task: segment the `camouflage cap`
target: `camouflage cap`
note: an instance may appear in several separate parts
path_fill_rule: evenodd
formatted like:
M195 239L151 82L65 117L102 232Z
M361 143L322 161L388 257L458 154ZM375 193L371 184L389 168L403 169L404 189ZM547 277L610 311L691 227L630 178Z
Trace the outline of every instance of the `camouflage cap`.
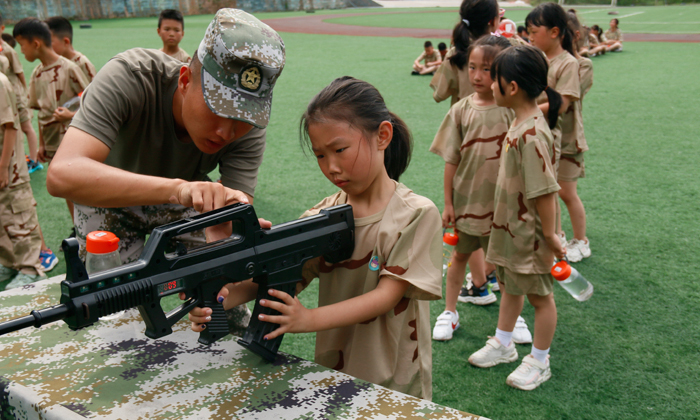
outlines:
M209 25L197 52L199 60L202 64L202 89L206 103L216 115L243 121L260 128L267 127L270 115L273 87L285 64L285 47L282 39L272 28L246 12L237 9L225 8L218 11L214 19Z

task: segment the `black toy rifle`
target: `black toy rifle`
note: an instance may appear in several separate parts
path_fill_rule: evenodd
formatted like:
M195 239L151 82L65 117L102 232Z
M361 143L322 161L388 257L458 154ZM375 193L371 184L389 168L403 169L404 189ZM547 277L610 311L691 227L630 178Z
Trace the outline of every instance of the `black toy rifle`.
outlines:
M0 323L0 335L32 326L37 327L63 319L73 330L92 325L101 317L137 306L147 327L145 333L149 338L159 338L172 333L171 327L195 307L210 307L213 311L206 329L200 333L199 342L208 345L228 334L229 330L224 308L217 300L218 293L225 284L243 281L252 277L259 286L257 298L249 326L239 343L270 361L274 360L283 336L269 341L262 338L279 326L258 320L259 313L275 315L279 312L259 305L260 299L272 299L267 292L271 288L284 291L294 296L297 282L301 280L302 267L307 260L322 256L328 262L337 262L350 258L354 247L354 221L351 206L343 205L323 209L318 215L273 226L262 230L252 205L235 204L217 210L155 228L136 262L88 276L78 254L79 246L75 238L65 239L62 244L67 264L66 280L62 281L60 304L44 309L31 311L31 315ZM177 236L232 221L233 234L229 238L188 250L181 245L176 252L166 253L167 244ZM184 291L188 299L167 314L160 307L160 298Z

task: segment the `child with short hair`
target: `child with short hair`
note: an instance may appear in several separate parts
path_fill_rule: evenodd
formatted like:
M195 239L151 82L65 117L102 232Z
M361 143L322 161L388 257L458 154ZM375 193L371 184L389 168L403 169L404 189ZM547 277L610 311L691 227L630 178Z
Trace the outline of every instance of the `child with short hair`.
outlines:
M18 134L20 126L19 117L13 86L5 75L0 73L0 218L3 222L4 229L0 229L0 291L20 287L45 278L40 262L41 238L39 234L37 214L28 171L23 152L22 138Z
M186 51L178 46L184 36L184 19L182 14L179 10L171 9L166 9L161 12L159 17L157 33L161 37L163 44L161 51L170 56L185 63L189 63L191 58Z
M503 51L496 58L491 68L496 104L513 109L515 118L505 138L496 186L493 222L490 241L486 259L497 266L497 276L501 289L501 300L496 336L489 339L484 347L470 356L469 361L472 365L483 368L516 361L519 356L512 341L512 332L523 306L525 294L535 309L535 332L531 354L524 357L520 366L508 376L506 382L513 387L525 390L532 390L551 377L548 353L556 327L557 315L553 294L553 279L550 272L555 257L562 258L565 252L556 233L556 193L559 189L552 163L553 139L550 129L555 126L558 115L557 108L561 101L559 94L547 85L548 66L546 59L538 49L528 46L516 46ZM551 106L546 119L537 104L537 98L544 90Z
M95 67L85 55L75 50L72 45L73 39L73 30L72 25L69 20L61 16L55 16L44 20L51 32L52 42L51 46L56 53L70 60L78 65L89 82L92 81L97 72Z
M35 18L26 18L19 21L14 27L13 35L21 47L26 59L31 62L38 59L41 63L32 72L29 89L29 106L39 111L40 146L37 159L44 162L50 162L58 148L72 118L74 114L65 108L59 109L61 105L81 93L89 83L77 64L58 54L51 47L51 33L47 24ZM73 203L67 200L69 210L73 219Z
M616 17L610 20L610 27L605 33L606 40L605 43L607 51L612 52L621 52L623 49L622 43L623 41L623 36L619 28L619 21Z
M456 309L457 300L482 306L496 302L496 297L485 275L483 252L478 258L470 258L474 252L480 249L487 250L493 214L493 202L503 140L513 119L513 111L496 105L491 86L490 66L497 53L512 46L504 36L486 36L478 39L470 48L467 65L471 84L476 92L452 106L443 121L429 150L445 159L444 184L445 205L442 216L443 228L454 228L459 238L452 255L446 278L445 310L437 319L433 331L433 340L444 341L451 339L455 330L459 327L459 315ZM464 297L460 295L460 289L464 280L468 259L472 273L472 281Z
M440 42L438 45L438 51L440 55L441 59L443 62L447 53L447 46L444 42Z
M315 358L317 363L385 387L429 400L432 395L432 361L429 300L441 299L441 225L439 211L431 201L414 193L397 181L408 165L411 152L411 134L404 121L388 110L380 93L369 83L349 77L342 77L334 81L313 98L302 117L300 129L310 145L323 174L342 190L318 203L301 217L315 215L323 208L347 203L353 207L355 226L355 246L351 259L332 265L318 258L308 262L304 268L302 288L316 277L320 279L318 309L305 309L298 300L283 292L271 290L270 294L281 301L261 300L260 305L279 311L281 315L261 315L260 320L280 325L265 339L272 339L284 333L317 332ZM225 308L255 299L258 285L248 281L224 287L218 298ZM201 332L212 310L208 308L197 308L189 313L193 331Z
M13 87L16 98L22 132L26 135L29 152L27 162L29 174L44 168L37 160L38 147L38 139L31 122L33 115L26 102L26 90L27 86L23 71L23 67L18 55L14 49L14 44L10 46L5 40L5 36L0 42L2 49L1 54L6 57L9 63L8 71L5 73ZM4 33L5 27L2 15L0 13L0 32Z
M442 62L442 56L433 47L432 42L428 40L424 44L424 50L418 58L414 61L412 75L422 75L431 74L439 67ZM424 64L419 63L424 60Z

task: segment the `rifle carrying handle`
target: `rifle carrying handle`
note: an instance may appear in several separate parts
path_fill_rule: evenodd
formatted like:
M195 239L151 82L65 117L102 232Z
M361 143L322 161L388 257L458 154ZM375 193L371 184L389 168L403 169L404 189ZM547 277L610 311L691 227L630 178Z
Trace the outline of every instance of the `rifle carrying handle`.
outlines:
M269 295L267 282L261 282L259 285L254 309L249 324L242 339L238 340L239 344L247 348L271 362L274 362L279 347L285 334L283 334L271 340L264 340L264 336L277 329L280 325L258 320L259 314L270 315L279 315L279 312L270 308L261 306L259 302L261 299L282 301ZM274 289L286 292L292 297L295 296L297 281L283 284L275 285Z

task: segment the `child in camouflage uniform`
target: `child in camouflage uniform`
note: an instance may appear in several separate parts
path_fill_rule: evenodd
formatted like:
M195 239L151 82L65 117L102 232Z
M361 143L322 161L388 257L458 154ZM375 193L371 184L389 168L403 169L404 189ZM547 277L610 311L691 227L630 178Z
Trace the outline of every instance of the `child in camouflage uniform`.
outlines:
M72 25L69 20L61 16L57 16L46 19L45 23L49 26L52 38L52 48L57 54L66 58L77 64L87 79L88 83L92 81L97 72L95 67L85 55L75 50L72 43L73 39L73 30Z
M302 287L319 277L319 308L308 310L297 299L279 291L269 291L282 302L261 300L260 304L279 311L279 316L260 316L261 320L281 326L265 337L270 340L286 332L317 332L315 358L317 363L388 388L426 399L432 397L432 362L429 301L441 298L441 224L439 211L431 201L414 193L397 181L408 165L411 148L411 135L404 122L388 110L380 93L371 84L348 77L335 79L312 100L302 118L303 131L308 138L321 170L327 178L341 189L306 212L302 217L317 214L321 209L338 204L352 204L355 220L355 247L351 259L331 265L320 258L308 262L304 269ZM229 293L226 287L221 292L225 307L254 299L258 286L251 282L241 282ZM193 331L201 331L211 310L198 307L190 313Z
M0 291L20 287L45 277L40 264L39 255L41 247L41 239L38 228L38 221L27 167L23 152L23 140L18 134L20 126L19 117L13 86L4 74L0 74L0 145L2 152L0 158L0 218L3 227L0 231L0 279Z
M498 106L494 100L489 69L494 57L502 50L511 47L506 37L487 36L476 41L470 51L468 61L470 81L475 93L457 102L445 117L429 150L445 159L444 187L445 205L443 213L443 228L454 228L459 237L447 273L445 301L445 310L437 319L433 332L433 339L441 341L451 340L454 331L459 327L459 317L456 307L457 300L484 306L496 302L496 296L487 283L484 266L484 255L480 252L480 258L471 258L472 283L463 295L458 297L465 274L467 261L476 250L487 250L493 214L493 199L503 140L513 119L512 110Z
M540 50L527 46L518 46L507 49L497 56L491 68L496 104L514 109L515 118L505 138L496 186L492 230L486 259L497 266L496 272L502 295L495 337L489 339L484 347L470 356L469 363L482 368L517 361L518 355L512 340L512 333L523 306L525 294L535 309L535 333L531 354L524 357L522 363L506 380L509 385L524 390L532 390L551 377L548 353L556 327L557 314L553 296L553 278L550 273L554 257L563 258L565 251L555 231L556 193L559 189L552 162L553 140L550 129L556 124L558 107L562 99L553 89L547 88L547 63ZM536 99L545 89L552 109L547 122L536 103Z

